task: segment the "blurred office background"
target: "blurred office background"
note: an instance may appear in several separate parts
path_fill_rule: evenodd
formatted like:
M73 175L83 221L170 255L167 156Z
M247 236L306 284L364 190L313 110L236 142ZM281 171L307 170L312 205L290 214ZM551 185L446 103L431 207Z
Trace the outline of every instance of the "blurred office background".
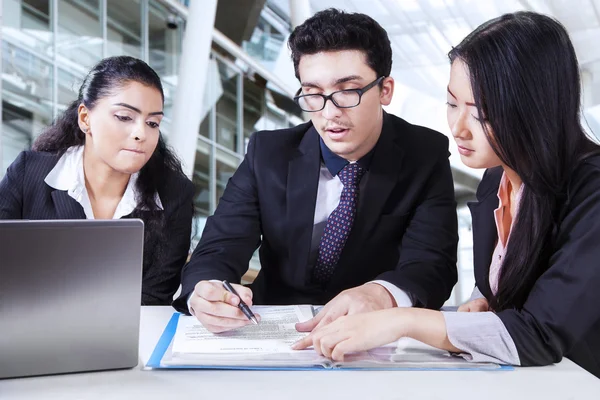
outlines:
M160 74L165 90L165 115L162 130L185 163L187 171L196 186L194 244L199 239L205 219L214 212L227 181L243 158L249 135L256 130L285 128L304 122L304 117L292 100L297 84L285 42L292 29L317 11L331 7L369 14L386 29L392 42L394 57L392 75L397 83L394 100L387 110L413 123L427 126L449 135L445 114L446 87L449 73L447 52L480 23L507 12L532 10L557 17L569 30L579 57L583 82L584 123L595 133L600 131L600 0L186 0L1 0L1 71L0 92L2 119L0 130L0 179L19 152L30 147L37 135L73 100L87 70L101 58L116 55L128 55L144 59ZM482 172L463 167L452 139L450 149L457 198L460 236L459 253L459 281L448 304L458 304L467 299L473 287L471 223L466 203L472 199ZM254 256L247 280L261 267Z

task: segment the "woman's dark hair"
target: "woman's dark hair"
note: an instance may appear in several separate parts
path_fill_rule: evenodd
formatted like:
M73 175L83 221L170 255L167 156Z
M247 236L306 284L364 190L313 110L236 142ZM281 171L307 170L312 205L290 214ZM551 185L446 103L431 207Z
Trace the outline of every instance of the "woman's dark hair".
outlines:
M482 126L490 145L503 163L518 174L525 186L499 278L497 294L490 299L492 308L498 311L509 308L522 308L537 278L548 268L559 217L557 213L566 200L568 184L572 174L585 158L599 151L599 147L588 138L580 122L580 79L577 58L566 29L557 21L547 16L531 12L517 12L496 18L481 25L449 53L450 62L461 59L468 67L475 102L479 115L483 117Z
M91 111L100 99L111 95L133 81L159 90L164 103L164 95L160 78L150 66L141 60L125 56L118 56L104 59L97 63L86 76L79 90L77 99L70 104L64 113L55 120L53 124L43 131L32 146L33 151L49 152L61 155L70 147L84 145L85 137L78 124L78 107L82 103ZM160 260L162 253L164 213L160 212L154 197L156 193L162 191L167 179L175 173L184 176L180 162L174 154L167 146L160 133L157 147L149 160L139 172L136 188L140 196L132 217L145 220L144 267Z
M294 29L288 40L288 45L291 51L295 70L295 75L299 79L298 65L302 56L330 51L359 50L365 52L368 65L375 71L378 77L390 75L392 63L392 53L390 41L386 31L373 19L365 14L355 13L348 13L331 8L319 12Z

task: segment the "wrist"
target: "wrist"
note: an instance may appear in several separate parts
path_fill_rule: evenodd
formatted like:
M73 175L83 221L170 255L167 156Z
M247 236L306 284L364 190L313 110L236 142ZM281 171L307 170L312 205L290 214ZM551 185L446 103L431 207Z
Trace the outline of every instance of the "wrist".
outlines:
M383 286L377 283L370 282L364 285L371 291L372 295L376 297L382 309L396 308L396 302L392 294Z
M392 329L398 339L405 337L412 337L411 335L413 332L415 324L414 323L415 319L412 312L413 309L409 308L401 308L394 308L389 310L390 314L389 318L393 323Z
M416 311L419 309L409 308L398 308L398 312L395 320L402 337L406 337L415 338L416 334L415 330L419 327L418 326L416 315Z

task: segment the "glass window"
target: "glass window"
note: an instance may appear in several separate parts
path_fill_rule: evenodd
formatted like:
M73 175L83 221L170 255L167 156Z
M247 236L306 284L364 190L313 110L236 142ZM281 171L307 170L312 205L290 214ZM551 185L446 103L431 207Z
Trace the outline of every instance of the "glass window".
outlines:
M52 66L29 52L2 41L2 159L2 174L22 149L28 149L41 130L52 122L52 93L53 81Z
M239 74L234 70L221 61L217 60L219 72L219 76L222 88L221 95L218 99L216 106L216 139L217 143L235 152L237 148L237 130L238 122L237 107L238 101L237 94L238 78Z
M264 113L260 119L255 123L255 130L272 130L283 129L288 128L288 123L286 114L282 109L277 108L275 104L271 102L267 102Z
M149 13L148 18L149 30L148 34L149 40L149 65L160 75L165 96L165 101L164 110L166 118L162 120L161 127L164 132L168 133L170 129L173 103L175 92L177 85L177 77L181 52L184 26L184 21L178 16L172 13L157 0L151 0L149 3Z
M77 98L79 89L87 72L83 69L76 71L69 71L59 68L58 71L58 88L57 99L58 97L57 107L58 113L62 113L67 108L69 104Z
M279 29L275 27L261 15L249 41L244 41L242 44L243 49L252 57L259 60L266 65L270 66L274 64L282 50L285 39L285 35L279 32Z
M141 2L138 0L121 1L123 0L107 0L107 56L126 55L138 58L142 58L141 38Z
M265 108L265 86L260 86L252 80L248 79L248 77L244 77L244 116L243 125L244 135L247 139L251 134L257 130L257 123L262 119Z
M196 215L208 216L212 213L210 209L210 158L210 146L206 141L199 139L196 153L194 171L192 180L195 186L196 191L194 203Z
M46 1L24 0L4 0L2 3L2 35L5 39L34 51L48 56L52 56L52 42L53 38L51 21L50 16L50 2Z
M32 143L32 130L33 114L25 109L8 102L2 102L2 136L1 140L2 144L2 165L0 165L0 179L5 173L7 168L11 164L21 151L29 149Z
M201 125L200 126L200 135L205 137L208 138L209 136L209 134L210 114L207 114L202 121Z
M57 46L58 55L63 57L77 64L90 68L102 58L103 51L102 28L100 22L100 13L99 0L58 0L58 23Z
M234 155L219 149L216 149L216 184L217 192L216 194L217 204L222 196L229 179L231 178L234 173L242 160L238 156Z
M149 26L149 63L161 76L167 76L176 77L178 72L179 60L182 49L181 49L184 21L178 16L172 13L165 7L156 0L149 1L149 14L148 18Z
M224 91L220 76L219 65L223 63L219 62L212 56L208 62L207 71L207 76L205 84L201 115L204 120L207 117L212 118L211 114L215 112L215 107L217 103L223 96L223 91ZM199 133L207 138L211 138L211 131L212 125L207 125L207 129L201 129Z

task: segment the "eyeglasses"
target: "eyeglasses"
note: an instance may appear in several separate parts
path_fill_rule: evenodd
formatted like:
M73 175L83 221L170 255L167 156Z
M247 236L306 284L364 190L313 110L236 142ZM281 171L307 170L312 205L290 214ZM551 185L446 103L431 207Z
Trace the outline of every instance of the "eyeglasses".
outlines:
M304 112L315 112L323 110L328 99L331 100L334 105L339 108L352 108L359 105L363 94L373 87L380 83L386 76L382 76L364 87L360 89L349 89L336 91L328 95L318 94L311 94L295 96L294 100ZM300 93L301 88L298 92Z

